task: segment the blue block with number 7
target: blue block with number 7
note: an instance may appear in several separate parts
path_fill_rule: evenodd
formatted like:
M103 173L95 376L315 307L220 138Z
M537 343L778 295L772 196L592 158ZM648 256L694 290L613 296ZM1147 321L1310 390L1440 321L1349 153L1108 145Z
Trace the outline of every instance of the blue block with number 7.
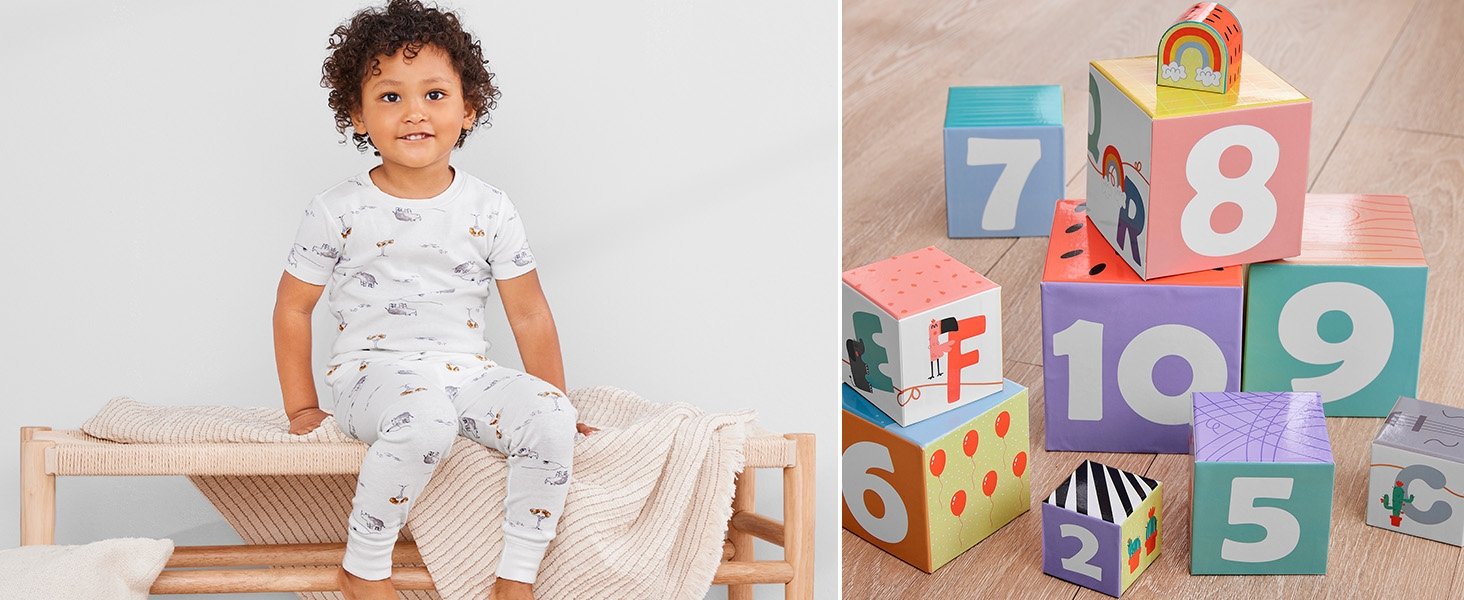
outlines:
M1058 85L1019 86L950 87L943 139L944 145L948 233L951 238L1045 236L1050 229L1054 205L1064 192L1063 134L1061 89Z
M1322 574L1326 573L1335 466L1320 397L1316 392L1203 392L1194 394L1191 574Z

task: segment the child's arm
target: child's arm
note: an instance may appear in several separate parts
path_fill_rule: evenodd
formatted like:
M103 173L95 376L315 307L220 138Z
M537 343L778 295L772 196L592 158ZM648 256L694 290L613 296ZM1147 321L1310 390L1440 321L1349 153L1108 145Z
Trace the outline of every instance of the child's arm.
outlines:
M497 286L526 371L564 391L565 387L563 363L556 329L551 312L535 270L510 279L497 280ZM589 435L599 430L582 423L577 423L576 428L579 433Z
M496 281L506 315L510 325L526 371L561 390L565 389L564 372L560 346L554 321L535 269L524 274L510 279Z
M277 291L277 299L273 314L273 329L277 369L282 392L285 411L290 420L290 433L305 434L315 429L328 414L319 409L312 367L311 318L313 309L325 287L307 283L286 272L282 274Z

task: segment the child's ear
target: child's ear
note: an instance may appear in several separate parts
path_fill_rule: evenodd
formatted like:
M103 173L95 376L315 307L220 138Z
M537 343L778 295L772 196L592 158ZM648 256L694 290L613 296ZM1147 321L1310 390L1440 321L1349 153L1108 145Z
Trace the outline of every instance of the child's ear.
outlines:
M476 112L471 109L465 110L465 115L463 123L463 128L466 132L472 130L476 120Z
M361 134L367 134L365 123L360 111L351 113L352 126L356 133Z

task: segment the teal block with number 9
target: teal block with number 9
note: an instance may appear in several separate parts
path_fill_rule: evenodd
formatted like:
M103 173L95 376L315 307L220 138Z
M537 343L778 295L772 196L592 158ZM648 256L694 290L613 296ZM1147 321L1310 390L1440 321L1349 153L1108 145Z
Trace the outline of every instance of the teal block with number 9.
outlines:
M1320 392L1327 416L1386 417L1398 396L1415 396L1417 389L1428 270L1406 196L1369 195L1307 195L1301 255L1291 259L1251 265L1248 275L1242 390L1303 390Z
M1064 190L1063 132L1061 87L1056 85L1019 86L950 87L943 140L944 144L948 234L951 238L1045 236L1050 230L1054 207Z
M1191 574L1322 574L1326 573L1335 466L1319 397L1316 392L1222 392L1194 394Z

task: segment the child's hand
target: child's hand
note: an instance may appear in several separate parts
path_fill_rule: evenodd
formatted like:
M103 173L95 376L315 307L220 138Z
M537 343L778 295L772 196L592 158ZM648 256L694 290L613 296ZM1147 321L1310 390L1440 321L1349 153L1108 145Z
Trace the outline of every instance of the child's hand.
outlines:
M588 425L583 423L577 423L576 426L577 431L581 434L587 436L599 431L599 429Z
M294 435L303 435L309 433L317 428L324 419L331 415L318 408L310 408L290 417L290 433Z

